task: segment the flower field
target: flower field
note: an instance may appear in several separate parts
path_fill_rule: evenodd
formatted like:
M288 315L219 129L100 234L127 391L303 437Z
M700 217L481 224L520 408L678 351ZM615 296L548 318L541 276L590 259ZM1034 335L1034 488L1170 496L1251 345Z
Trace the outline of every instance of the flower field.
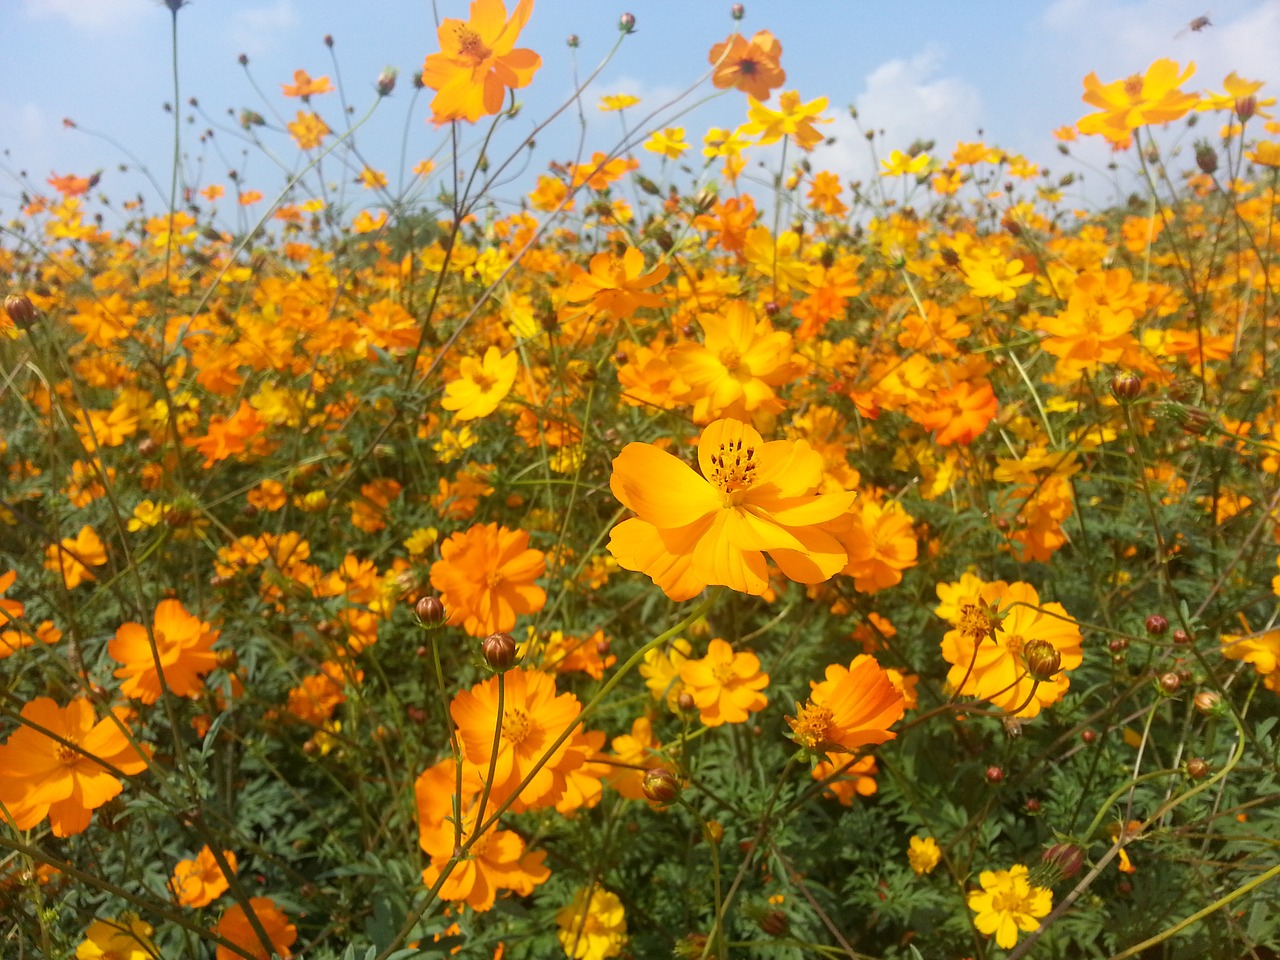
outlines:
M350 112L332 78L297 71L232 128L252 147L300 155L283 191L229 177L179 185L165 210L130 201L104 220L94 178L67 174L25 185L0 238L0 955L84 960L500 958L1273 958L1280 955L1280 193L1280 126L1263 83L1161 59L1126 79L1084 78L1080 122L1056 132L1067 164L1078 139L1103 138L1132 194L1127 205L1082 211L1062 199L1072 180L987 143L892 145L867 134L880 176L853 183L810 160L833 113L829 98L790 89L782 43L768 30L709 38L707 60L689 64L686 97L717 94L741 103L741 126L698 131L622 93L600 97L590 74L565 109L618 112L628 133L618 144L565 143L515 206L494 200L529 150L517 99L551 53L520 46L533 1L478 0L447 12L413 82L388 71ZM407 91L442 145L401 194L354 147L361 123ZM359 181L361 204L331 203L325 181ZM617 44L642 42L624 15Z

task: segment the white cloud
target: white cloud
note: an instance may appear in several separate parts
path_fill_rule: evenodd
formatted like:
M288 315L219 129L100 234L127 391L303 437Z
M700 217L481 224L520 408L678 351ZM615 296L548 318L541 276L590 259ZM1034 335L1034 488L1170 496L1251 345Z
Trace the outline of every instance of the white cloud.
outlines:
M277 0L270 4L256 8L237 12L231 20L230 29L231 38L240 51L251 56L261 56L268 52L283 33L297 25L298 15L291 0Z
M158 0L24 0L23 7L25 15L33 19L57 18L65 21L74 28L85 30L100 30L106 27L116 26L145 14L157 13Z
M814 150L814 165L853 179L868 180L878 172L865 133L874 131L877 154L883 159L894 149L905 149L916 139L936 140L939 150L946 151L959 140L974 140L982 123L983 104L977 89L969 82L954 76L937 76L941 63L940 52L932 47L909 59L894 59L879 66L866 77L864 90L853 102L858 114L856 123L847 111L832 107L833 123L821 129L837 142Z

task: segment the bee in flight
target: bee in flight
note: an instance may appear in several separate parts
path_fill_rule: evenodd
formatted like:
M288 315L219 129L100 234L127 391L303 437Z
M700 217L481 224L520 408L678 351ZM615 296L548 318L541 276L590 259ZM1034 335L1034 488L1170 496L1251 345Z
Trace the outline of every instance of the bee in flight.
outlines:
M1213 25L1208 14L1197 17L1190 21L1185 28L1175 35L1175 39L1179 38L1184 35L1189 31L1198 33Z

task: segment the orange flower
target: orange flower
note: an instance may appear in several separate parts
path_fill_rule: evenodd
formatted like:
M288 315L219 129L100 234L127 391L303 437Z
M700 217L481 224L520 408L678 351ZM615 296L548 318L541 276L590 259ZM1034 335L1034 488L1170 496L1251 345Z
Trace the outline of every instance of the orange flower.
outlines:
M494 632L508 631L514 627L517 614L536 613L545 605L546 593L533 582L545 573L546 561L543 552L528 547L529 534L520 530L513 531L493 523L472 527L464 533L455 533L441 545L441 559L432 565L430 576L433 587L441 594L452 624L461 623L470 636L483 637Z
M548 753L551 744L571 725L581 711L580 702L570 693L557 695L554 678L542 672L516 669L503 673L503 703L498 703L498 677L492 677L455 697L449 710L456 723L465 761L483 774L494 764L491 794L494 803L503 803L535 767L541 767L511 809L517 810L554 805L565 788L564 775L568 770L569 739ZM494 762L495 730L500 729ZM575 765L579 765L583 758L574 756Z
M836 754L853 752L862 745L882 743L897 736L887 728L902 717L904 710L904 697L874 658L864 654L855 658L847 668L834 663L826 668L824 681L811 683L811 695L807 704L797 704L796 718L786 718L796 742L812 752L825 752L834 763Z
M927 430L935 431L934 441L939 445L968 444L982 432L998 412L998 401L989 382L984 377L975 382L965 380L944 388L935 395L929 406L913 411L913 419Z
M145 627L137 623L124 623L108 645L108 654L123 666L113 674L123 680L120 692L145 704L155 703L161 692L160 676L162 671L166 687L175 695L187 697L199 694L205 688L201 675L215 669L217 658L211 647L219 636L219 632L187 611L180 601L166 598L157 605L152 630L156 647L154 654Z
M176 865L170 886L180 905L193 908L205 906L217 899L229 886L228 878L223 873L207 844L200 851L194 859L182 860ZM235 853L223 850L223 855L233 873L237 868Z
M206 470L215 463L234 455L240 455L262 445L266 425L257 411L246 400L241 400L238 410L229 418L215 414L210 420L207 434L202 437L184 437L184 444L194 448L206 458L203 465Z
M767 704L767 696L760 692L769 684L769 676L761 671L759 657L748 651L737 652L723 639L715 638L710 641L706 657L696 660L686 660L680 664L680 677L699 710L701 723L709 727L746 721L750 713L762 710Z
M848 553L848 562L841 572L855 578L854 589L866 593L874 593L900 583L903 570L916 565L918 548L913 526L913 518L896 502L881 504L867 497L856 505L847 517L832 525Z
M756 33L749 42L739 34L734 34L725 41L714 46L709 53L709 60L715 67L711 81L718 89L737 88L759 102L770 99L772 89L779 87L785 82L786 75L780 66L781 45L769 31L763 30Z
M644 254L636 247L628 247L620 258L606 251L595 254L589 263L589 272L574 265L572 279L564 294L566 301L573 302L590 301L590 308L593 312L618 319L630 317L641 307L660 307L665 302L662 293L645 293L646 289L660 283L667 277L670 267L664 263L658 263L649 273L643 273L645 262Z
M524 842L516 832L492 828L473 841L439 890L442 899L464 903L479 913L492 909L498 891L506 888L525 896L550 877L550 872L543 863L545 852L527 852ZM469 768L463 770L461 797L457 797L457 770L453 759L447 759L424 771L415 782L415 798L418 814L420 847L432 858L422 874L424 883L434 885L445 867L454 856L459 832L464 841L471 840L476 830L477 802L482 786L479 774ZM455 824L454 804L456 800L462 813L459 823Z
M80 698L61 708L49 697L39 697L23 705L20 717L32 726L21 725L0 748L0 797L16 830L29 830L47 817L54 836L64 837L80 833L89 826L91 812L118 795L124 787L115 774L133 775L146 768L147 760L128 740L119 726L125 710L117 710L115 719L97 721L91 701ZM36 725L60 739L38 732Z
M294 85L282 84L283 95L289 97L299 97L306 101L310 96L331 92L335 89L327 76L312 79L307 72L299 69L294 71Z
M608 548L621 567L646 573L672 600L688 600L712 583L750 594L762 595L768 585L765 551L791 580L806 583L822 582L838 572L848 560L844 546L820 526L842 515L853 501L854 493L815 494L822 481L823 458L804 441L765 441L750 425L726 418L707 425L698 441L700 476L675 456L646 443L629 443L614 461L610 490L636 517L623 521L612 530Z
M297 929L269 897L251 897L250 906L271 943L275 953L284 959L291 956L290 948L297 938ZM269 960L269 956L240 904L234 904L222 914L215 932L221 937L235 944L257 960ZM215 960L242 960L241 955L224 946L218 945Z
M438 125L455 120L475 122L484 116L498 113L503 107L507 89L527 87L542 61L539 55L529 49L512 49L532 10L533 0L520 0L510 20L506 20L506 8L502 0L472 0L468 22L446 17L437 30L442 52L425 57L422 73L422 85L437 91L431 105L433 122Z
M299 110L295 120L288 123L287 128L297 143L301 150L310 150L320 146L325 136L332 132L326 123L317 115Z
M74 175L53 175L45 181L65 197L74 197L84 195L94 186L98 178L96 174L90 178L78 177Z
M1085 93L1083 98L1086 103L1102 109L1077 121L1077 128L1084 134L1099 134L1115 144L1127 144L1134 129L1153 123L1163 124L1178 119L1195 107L1199 98L1196 93L1183 93L1177 88L1195 73L1195 63L1190 63L1184 71L1173 60L1159 59L1150 66L1144 75L1135 75L1103 85L1094 72L1084 79Z
M784 407L773 389L792 380L796 373L791 363L792 337L785 331L775 331L767 316L758 321L750 304L736 300L728 303L716 314L705 315L699 318L704 330L704 343L688 341L676 345L669 353L669 360L679 375L692 389L695 422L705 423L719 416L748 421L756 411L767 414L780 412Z
M44 569L61 572L67 590L73 589L83 582L95 580L95 576L89 567L103 566L107 560L105 547L92 527L85 525L74 538L63 538L59 545L51 545L45 549Z

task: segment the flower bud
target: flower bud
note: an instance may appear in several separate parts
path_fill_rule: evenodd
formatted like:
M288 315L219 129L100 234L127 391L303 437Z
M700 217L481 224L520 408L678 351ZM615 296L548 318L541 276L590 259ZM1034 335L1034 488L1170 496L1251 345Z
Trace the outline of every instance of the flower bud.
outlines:
M376 88L379 95L383 97L390 95L395 87L398 75L398 71L395 67L387 66L379 75L376 82Z
M11 294L4 299L4 309L8 316L19 329L25 330L29 329L36 323L40 316L39 311L26 294Z
M425 596L420 599L415 606L415 612L420 622L425 626L437 626L444 623L447 615L444 605L438 597L432 596Z
M1171 672L1167 672L1158 679L1158 686L1161 691L1169 696L1175 694L1182 688L1182 679L1177 673Z
M566 40L567 46L575 50L579 45L579 38L577 34L570 34Z
M1256 114L1258 102L1255 95L1250 95L1236 100L1234 106L1234 111L1237 117L1242 123L1246 122Z
M1193 757L1188 760L1186 764L1186 774L1192 779L1201 779L1208 775L1210 771L1209 765L1204 759L1197 757Z
M636 178L637 185L647 194L658 197L661 193L660 189L651 179L639 174Z
M985 778L989 784L998 784L1002 782L1005 775L1003 770L998 766L992 765L987 768L985 772Z
M1032 679L1039 681L1046 681L1052 678L1061 668L1061 655L1051 643L1040 639L1032 639L1026 643L1023 649L1023 657L1028 673Z
M1195 144L1195 161L1201 172L1207 175L1212 175L1218 169L1218 155L1212 146L1206 141L1200 141Z
M232 671L237 667L239 662L237 654L235 650L228 648L223 648L215 651L215 661L218 667L226 671Z
M511 635L504 633L494 633L485 638L481 646L482 655L487 664L496 672L504 672L515 664L517 656L517 643Z
M1211 690L1204 690L1197 693L1193 699L1193 704L1197 711L1205 715L1215 714L1221 711L1222 701L1220 694Z
M1164 634L1168 630L1169 623L1166 617L1158 614L1152 614L1147 617L1145 621L1145 628L1147 633L1152 636L1159 636Z
M1174 631L1172 635L1172 639L1175 644L1182 645L1187 645L1190 641L1190 637L1186 630L1179 628Z
M759 923L761 930L768 936L777 938L786 936L789 930L789 921L785 913L777 909L771 909L761 916Z
M624 12L619 19L619 28L622 33L629 34L634 32L636 23L636 18L631 12Z
M681 790L681 785L673 773L664 767L655 767L646 771L642 780L642 791L647 799L656 804L667 805L673 802L679 797Z
M1132 401L1140 395L1142 387L1142 380L1137 374L1119 374L1112 378L1110 385L1110 390L1114 398L1121 402Z
M1057 843L1043 852L1041 859L1042 863L1054 869L1063 878L1069 878L1079 873L1084 863L1084 853L1082 849L1074 844L1066 843Z
M1095 731L1091 729L1086 729L1081 732L1081 740L1086 744L1092 744L1097 740L1097 735Z
M679 694L676 701L677 707L681 712L690 712L696 709L696 702L691 694L686 691Z
M743 3L734 3L731 7L731 16L736 21L741 21L745 14L745 9Z

